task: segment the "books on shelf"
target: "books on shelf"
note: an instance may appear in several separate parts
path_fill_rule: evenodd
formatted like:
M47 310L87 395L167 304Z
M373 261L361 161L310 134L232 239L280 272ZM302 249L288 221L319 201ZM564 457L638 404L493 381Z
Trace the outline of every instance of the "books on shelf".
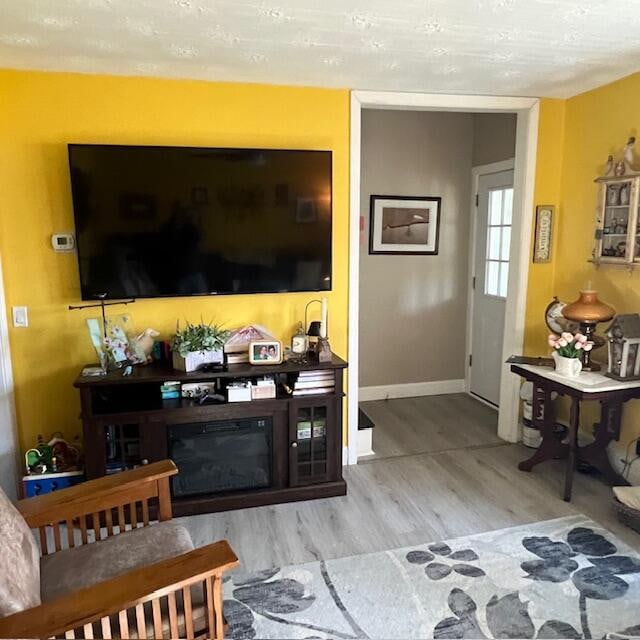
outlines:
M318 370L300 371L298 378L293 387L293 396L320 395L333 393L335 388L335 380L333 371Z
M311 389L294 389L292 395L295 396L320 395L333 393L334 389L332 386L331 388Z
M333 389L335 385L333 380L329 381L327 380L321 380L317 381L313 380L304 380L302 381L298 380L295 384L295 389L325 388L329 387Z

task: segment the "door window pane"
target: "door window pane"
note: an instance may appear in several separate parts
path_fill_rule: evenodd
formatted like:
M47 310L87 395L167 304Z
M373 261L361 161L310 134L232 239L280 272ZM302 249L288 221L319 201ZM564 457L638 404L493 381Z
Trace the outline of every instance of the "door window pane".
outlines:
M485 294L496 296L499 295L499 267L500 263L497 261L487 261L486 265Z
M500 249L501 239L501 227L489 227L488 232L488 259L493 260L499 260L501 255Z
M505 226L502 229L502 233L501 250L500 259L505 261L509 261L510 244L511 234L511 227Z
M509 188L504 190L503 214L502 223L504 225L511 225L512 223L513 194L513 189Z
M486 243L485 280L484 291L486 295L506 298L508 287L509 257L510 252L513 199L513 188L508 188L489 190L487 230Z
M509 262L500 262L500 279L499 296L506 298L507 295L508 283Z
M502 198L503 190L491 190L489 193L489 224L492 226L501 224L502 216Z

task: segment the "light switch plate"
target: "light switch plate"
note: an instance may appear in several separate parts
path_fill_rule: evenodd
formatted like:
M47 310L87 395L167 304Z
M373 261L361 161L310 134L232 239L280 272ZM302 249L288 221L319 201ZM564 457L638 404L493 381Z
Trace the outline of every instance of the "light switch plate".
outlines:
M14 327L19 328L25 328L29 326L28 317L28 311L26 306L12 306L13 323Z

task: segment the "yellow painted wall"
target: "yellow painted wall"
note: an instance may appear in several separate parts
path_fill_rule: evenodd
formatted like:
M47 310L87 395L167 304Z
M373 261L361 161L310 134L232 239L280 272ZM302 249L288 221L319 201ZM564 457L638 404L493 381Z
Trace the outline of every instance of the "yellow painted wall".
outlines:
M560 205L565 119L565 100L543 99L540 104L536 175L534 191L534 205L555 205L556 209L553 232L554 241L554 259L558 253L558 243L557 238L559 225L562 215L562 209ZM524 348L526 354L538 355L547 348L548 329L544 322L544 311L554 294L554 278L556 259L548 263L530 263L527 296L525 343ZM535 229L535 214L532 223Z
M349 91L16 71L0 71L0 246L8 307L24 304L30 308L30 328L10 330L21 447L30 446L37 434L60 429L70 436L80 431L78 393L70 386L81 365L95 359L84 324L90 312L68 312L67 305L80 301L76 255L55 254L49 246L51 233L73 229L66 149L66 142L269 147L331 149L334 154L334 285L330 300L332 346L339 355L347 356L347 331L349 143ZM591 279L603 298L621 312L640 311L640 273L589 265L596 198L595 179L609 153L619 153L628 135L637 134L640 75L635 75L567 100L541 100L535 195L535 204L556 204L553 263L530 265L525 352L537 354L547 352L543 310L553 294L570 301L585 282ZM169 337L178 318L198 320L202 316L230 324L262 323L287 342L311 294L285 294L139 301L129 309L137 328L153 326ZM640 410L634 407L625 414L623 443L640 433Z
M7 306L27 305L30 315L30 328L10 330L18 418L22 449L32 445L37 434L61 430L69 436L79 433L79 396L71 384L83 364L95 361L84 321L91 313L66 310L68 305L80 302L76 254L55 254L50 246L50 234L73 229L66 146L68 142L319 149L333 150L333 290L329 293L330 335L333 350L344 357L347 351L349 136L349 91L333 90L34 72L0 71L0 242ZM210 319L234 325L256 322L265 325L287 344L298 321L303 317L304 307L313 294L210 297L139 301L129 308L136 328L154 327L168 338L178 319Z
M640 128L640 74L636 74L571 98L563 103L543 101L536 187L536 204L554 204L558 206L553 265L531 265L528 296L526 346L528 353L545 353L547 332L542 322L543 305L554 295L565 301L572 301L577 297L579 289L589 282L598 290L600 298L613 306L620 313L640 311L640 269L630 273L627 269L609 266L596 267L588 262L592 248L598 189L593 179L602 174L607 155L612 154L619 156L629 135L638 135ZM640 435L640 402L634 400L625 407L621 444L626 445L631 439ZM589 428L596 415L592 411L583 416L583 427ZM598 351L596 357L606 359L606 352ZM564 111L564 125L561 116Z

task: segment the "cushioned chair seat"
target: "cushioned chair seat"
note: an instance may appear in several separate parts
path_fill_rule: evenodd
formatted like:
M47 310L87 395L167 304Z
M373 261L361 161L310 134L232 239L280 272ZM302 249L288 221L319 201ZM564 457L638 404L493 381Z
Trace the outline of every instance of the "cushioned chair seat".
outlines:
M41 600L45 602L125 573L133 569L152 564L190 551L194 548L188 531L181 525L167 521L121 533L98 542L64 550L42 557L40 561L41 589Z

